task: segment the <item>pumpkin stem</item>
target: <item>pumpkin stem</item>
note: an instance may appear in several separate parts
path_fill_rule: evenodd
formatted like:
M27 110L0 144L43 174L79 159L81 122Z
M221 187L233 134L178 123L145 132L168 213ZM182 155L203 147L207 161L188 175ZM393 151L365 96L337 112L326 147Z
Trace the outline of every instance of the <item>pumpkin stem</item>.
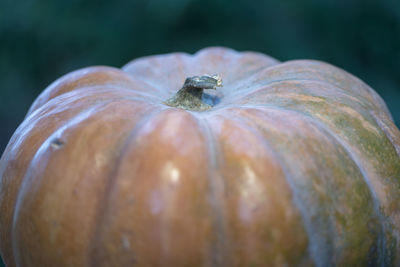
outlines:
M181 108L186 110L197 111L204 111L210 109L212 106L208 104L203 101L203 89L215 89L222 86L222 80L220 76L216 75L205 75L199 76L187 77L181 89L172 97L164 102L167 105L174 107Z

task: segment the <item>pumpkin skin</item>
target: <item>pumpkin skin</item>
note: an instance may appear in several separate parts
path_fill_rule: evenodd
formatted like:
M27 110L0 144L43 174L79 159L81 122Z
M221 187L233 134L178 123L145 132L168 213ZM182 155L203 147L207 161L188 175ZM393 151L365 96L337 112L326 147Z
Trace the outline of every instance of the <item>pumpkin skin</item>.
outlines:
M34 102L25 119L13 135L0 160L0 251L7 266L333 266L400 266L400 135L383 101L370 87L349 73L323 62L306 60L298 60L281 63L263 54L252 52L239 52L225 48L206 48L193 55L178 53L136 59L120 69L102 66L85 68L68 74L51 84ZM223 87L207 94L215 103L209 111L197 112L170 107L162 103L181 88L184 78L205 73L220 74L223 80Z

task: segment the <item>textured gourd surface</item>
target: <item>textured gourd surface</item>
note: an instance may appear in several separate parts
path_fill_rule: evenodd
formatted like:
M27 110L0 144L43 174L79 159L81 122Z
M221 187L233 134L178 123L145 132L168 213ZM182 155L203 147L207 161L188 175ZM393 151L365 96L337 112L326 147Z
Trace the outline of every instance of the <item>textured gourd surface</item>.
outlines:
M0 161L0 248L2 256L8 266L149 266L278 266L286 264L297 266L353 266L380 265L395 266L400 264L400 134L381 98L366 84L343 70L319 61L298 60L281 63L265 55L253 52L238 52L225 48L206 48L193 55L176 53L136 59L121 69L99 66L82 69L66 75L49 86L35 101L25 119L11 139ZM205 112L186 111L162 104L181 87L185 78L206 73L221 75L224 86L206 94L203 98L214 106Z

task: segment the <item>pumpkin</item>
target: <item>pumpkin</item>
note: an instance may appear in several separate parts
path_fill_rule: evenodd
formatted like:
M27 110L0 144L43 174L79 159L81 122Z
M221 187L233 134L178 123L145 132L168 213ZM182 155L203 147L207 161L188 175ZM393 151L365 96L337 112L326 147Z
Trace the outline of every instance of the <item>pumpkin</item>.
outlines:
M327 63L311 60L295 60L282 63L268 56L254 52L239 52L226 48L213 47L201 50L195 54L176 53L139 58L120 69L102 66L88 67L68 74L51 84L34 102L25 119L15 132L2 156L0 164L0 244L1 254L7 266L341 266L400 266L400 135L385 104L375 91L356 77Z

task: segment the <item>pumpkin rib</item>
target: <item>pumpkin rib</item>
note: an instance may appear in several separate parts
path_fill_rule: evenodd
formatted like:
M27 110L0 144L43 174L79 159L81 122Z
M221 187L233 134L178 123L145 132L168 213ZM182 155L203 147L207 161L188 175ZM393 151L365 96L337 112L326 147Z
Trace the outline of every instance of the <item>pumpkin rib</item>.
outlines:
M324 82L342 89L347 92L352 92L352 95L364 98L379 108L382 109L390 115L390 112L380 96L375 92L366 84L358 78L347 72L339 69L330 64L315 60L291 60L261 70L245 80L243 84L246 84L250 82L255 82L260 83L264 80L267 80L266 85L277 80L310 80ZM319 69L315 64L322 65L322 68L328 68L335 73L339 73L342 77L341 78L351 84L351 86L344 86L339 83L337 77L330 77L331 73L326 70ZM281 76L279 71L283 68L285 75L289 74L296 77L282 79L277 77ZM293 68L293 70L287 70L287 68ZM305 78L300 78L295 76L302 76ZM324 76L321 75L328 75L328 79ZM314 77L309 79L305 77ZM271 81L267 81L273 77ZM354 85L355 84L356 86L353 90ZM315 73L312 76L311 73Z
M44 112L38 111L25 119L23 123L18 128L16 131L20 133L19 135L13 135L3 155L0 170L3 182L5 180L6 168L5 162L10 160L15 162L18 164L15 153L25 155L27 150L31 148L30 145L26 150L20 151L23 145L32 141L32 131L35 129L47 129L49 128L42 125L38 125L39 123L43 124L46 119L41 113L46 112L47 115L54 117L61 112L66 112L70 110L66 109L60 109L57 105L56 108L51 104L41 108ZM9 217L10 221L1 222L11 229L14 211L17 200L17 195L10 197L11 192L10 188L7 192L4 192L2 196L12 204L9 204L11 211L6 211L11 213ZM57 129L62 127L61 122L57 121L55 124L55 128L51 128L49 135L39 139L40 144L36 142L34 145L31 144L35 151L40 148L43 143L48 139L52 131L55 132ZM72 120L87 109L96 108L92 106L89 106L71 115L68 120ZM20 177L20 180L12 179L16 186L20 186L24 177ZM29 158L25 167L28 168L35 154L32 154ZM68 105L72 103L63 101L63 104ZM11 244L5 249L12 249ZM81 102L81 97L76 101ZM5 158L4 155L8 155L9 158ZM101 103L94 104L101 106ZM20 165L17 169L20 170ZM37 148L33 147L37 146Z
M130 99L133 101L147 102L151 100L151 105L157 105L161 106L161 99L155 96L123 88L108 86L93 86L87 87L80 88L70 92L67 92L50 99L41 106L31 110L27 113L26 118L37 112L42 112L37 110L43 110L42 107L50 105L56 105L56 102L67 101L75 101L76 98L89 97L93 97L89 101L96 102L102 102L110 100L117 101L122 100L126 100ZM110 92L110 98L105 98L104 95ZM132 95L133 96L126 96L126 92ZM90 105L90 102L86 102L85 105ZM99 99L95 98L99 97ZM120 94L120 96L117 95Z
M345 89L331 83L318 80L308 79L284 79L280 80L275 80L256 88L252 90L249 89L244 92L238 92L229 97L233 99L227 99L228 103L233 104L241 100L254 94L261 93L262 91L270 89L277 85L287 82L301 82L303 86L305 82L306 83L315 84L319 84L324 87L328 86L338 91L340 91L343 96L349 98L349 102L354 101L362 105L365 105L365 103L371 104L375 109L382 109L376 103L368 101L366 98L364 102L360 100L358 95L353 94L352 95L350 91L346 91ZM268 94L273 95L275 93L268 90ZM386 115L390 116L390 113Z
M314 229L307 227L306 218L309 217L307 211L307 206L303 202L300 197L294 181L291 174L288 170L288 166L286 166L284 158L272 147L269 141L265 138L260 137L261 142L264 146L268 147L269 151L274 154L283 172L287 182L291 190L291 193L293 197L293 203L297 208L301 215L302 223L307 234L309 256L312 259L313 265L320 266L326 265L326 262L321 264L321 260L318 259L318 255L323 254L318 251L314 251L321 248L313 237ZM247 122L249 119L234 112L233 116L229 116L218 114L218 115L237 122L246 126L252 130L256 135L261 136L260 131L249 123ZM307 224L310 225L310 223Z
M261 100L260 96L264 96L273 100L280 98L287 98L287 102L291 101L318 102L333 103L344 106L349 106L353 107L355 105L363 109L372 109L376 108L368 102L363 102L355 97L345 93L344 91L337 90L336 87L326 84L320 84L319 82L311 81L299 81L290 80L286 81L283 81L276 84L271 84L266 87L261 87L254 91L242 97L230 101L224 105L233 106L244 101L248 102L250 99L257 100ZM265 103L269 103L268 99L265 99Z
M293 109L285 109L278 107L274 106L260 105L241 105L241 108L252 108L260 110L265 109L269 109L278 110L281 112L292 112L304 117L305 120L310 121L310 123L316 124L326 132L334 139L339 143L342 145L342 146L347 152L349 154L360 170L360 172L364 174L365 172L365 178L366 182L369 186L370 188L370 183L368 181L365 169L358 160L355 159L357 158L355 154L351 149L351 146L344 140L329 128L319 121L316 118L297 110ZM371 188L371 191L376 198L376 193Z
M96 123L91 118L97 114L104 114L109 113L109 108L121 107L121 103L126 106L131 110L135 110L134 106L130 105L129 101L124 101L124 103L116 102L112 100L107 100L90 107L86 109L79 113L75 116L70 119L70 122L68 122L61 127L51 132L51 133L46 139L40 147L46 147L46 142L52 143L52 140L57 140L57 136L67 131L68 136L76 131L75 127L71 127L71 124L78 126L82 126L85 121ZM44 153L52 153L52 150L56 150L58 149L51 144L48 150L51 150ZM49 158L44 158L44 161L49 160ZM68 138L64 141L68 144ZM89 112L85 119L84 115ZM113 116L114 113L110 113L110 116ZM29 175L29 169L26 173ZM64 151L60 151L60 153L64 153ZM26 213L22 216L26 217ZM47 163L45 168L48 168ZM26 181L26 176L23 180ZM20 187L23 188L25 186L23 185ZM32 178L35 179L36 175ZM79 140L79 138L73 140ZM27 190L31 190L29 187ZM154 108L150 106L149 108ZM83 120L81 122L78 120ZM12 224L15 226L15 223ZM146 106L142 104L144 107ZM61 136L61 140L63 139ZM71 142L74 144L75 142ZM32 166L32 162L30 166ZM56 165L52 165L53 167ZM40 184L40 188L42 187ZM21 189L21 193L23 189ZM62 133L59 132L62 131Z
M106 266L131 266L134 261L137 265L150 266L192 266L201 265L201 262L211 262L212 230L212 214L207 181L208 161L206 157L205 141L198 125L191 114L183 110L171 108L160 114L141 127L134 141L128 144L127 152L123 157L110 194L110 199L107 203L107 209L101 242L103 259L100 263ZM156 253L160 257L153 257Z
M346 87L349 91L353 91L353 93L357 93L360 91L361 95L365 95L368 100L375 103L377 94L371 90L371 88L364 82L348 72L338 68L328 63L322 61L314 60L291 60L283 63L280 67L284 68L291 67L295 67L300 66L300 72L295 72L295 74L304 74L302 75L312 74L312 76L320 78L322 80L339 87ZM339 82L347 81L352 83L352 86L341 86ZM381 101L377 104L379 107L382 101ZM355 84L357 89L353 89ZM292 73L288 69L287 72Z
M34 110L41 106L55 95L59 93L63 93L63 91L68 91L69 83L70 82L77 85L83 80L89 80L86 82L90 82L90 78L100 72L104 76L110 75L107 71L119 72L119 70L115 68L106 66L94 66L80 69L66 74L59 78L44 89L36 99L31 106L28 112L28 114Z
M392 121L393 119L389 110L386 104L380 95L375 91L366 83L356 76L351 73L326 62L318 60L291 60L294 61L300 61L300 63L306 62L317 63L317 64L326 66L332 69L337 72L342 72L346 77L347 78L351 79L352 82L354 82L360 86L362 90L366 92L370 97L372 100L371 102L375 103L379 108L384 110L391 119Z
M115 90L108 88L104 88L91 90L90 88L84 89L78 93L67 93L56 97L45 104L36 110L32 113L27 115L27 120L21 126L30 124L35 123L28 120L31 118L35 118L35 120L39 120L43 118L40 115L46 114L48 116L55 116L61 113L66 111L80 108L79 105L85 105L87 109L97 104L106 103L124 100L129 100L135 102L139 102L146 103L147 100L140 97L135 96L127 97L122 95L114 94ZM158 106L158 103L150 103L154 106ZM108 92L111 95L107 95ZM91 98L89 100L85 98ZM27 132L31 130L26 130ZM63 106L62 108L59 106Z
M376 111L370 111L370 113L380 128L385 134L388 139L391 143L396 151L399 157L400 157L400 131L398 130L393 122L387 114L382 112Z
M292 218L296 220L294 222L282 221L279 226L285 225L286 229L284 228L277 230L273 228L277 225L264 225L265 231L271 230L274 231L285 231L284 234L290 234L291 230L296 229L295 231L297 236L285 243L282 241L283 237L270 240L267 239L263 240L265 248L266 250L268 245L268 249L274 249L275 258L269 258L265 255L271 255L267 252L261 253L266 256L257 259L251 258L253 263L258 266L257 263L261 266L280 265L289 265L296 264L299 266L310 266L312 260L307 253L303 254L305 249L307 251L308 236L302 220L299 202L293 201L296 197L292 187L290 175L287 171L282 159L270 145L268 141L260 135L259 131L247 123L242 119L235 116L228 116L225 114L215 114L212 118L214 123L216 118L220 117L227 122L234 122L234 125L239 125L237 129L245 129L253 135L260 144L263 150L276 161L283 174L286 184L292 197L290 200L296 208L294 210L298 212L299 218ZM241 266L242 263L233 262L232 266ZM300 234L297 230L302 230L304 234ZM297 219L302 221L298 226ZM243 139L247 139L247 135L244 135ZM254 250L252 256L257 255ZM244 245L246 244L235 244L237 246ZM281 260L282 255L286 262ZM276 246L271 246L270 242L271 242ZM264 234L261 232L257 232L257 234ZM271 173L264 173L268 176ZM262 180L266 178L264 177L259 179ZM284 220L284 218L279 218L280 220ZM236 223L230 222L231 225ZM239 172L235 174L239 176ZM225 195L229 195L228 191ZM231 192L229 193L233 194L236 192ZM228 164L226 161L224 165ZM250 146L248 149L252 149ZM274 207L278 209L280 207ZM250 227L248 224L246 227ZM224 179L229 180L229 178ZM275 235L280 236L280 234ZM256 260L261 260L260 262Z
M32 115L28 118L20 125L16 131L20 135L13 135L9 143L4 152L2 159L0 173L2 177L2 182L6 181L5 174L7 165L4 162L11 160L15 162L17 161L15 153L21 154L23 155L29 152L21 152L20 150L22 145L27 142L32 138L32 132L34 128L38 129L38 123L41 123L45 118L41 116L40 111L36 111L37 114ZM2 193L2 197L9 202L11 197L9 195L11 191L10 189L6 192ZM12 204L8 204L12 210L11 213L15 212L14 211L14 207L16 203L16 199L11 200ZM51 111L49 111L47 109L48 115L55 115L55 112L60 112L59 108ZM5 224L11 228L12 222L12 214L9 223L3 221L1 222ZM20 183L21 181L14 179L14 183ZM32 161L33 154L28 161ZM48 137L47 137L41 142L42 144ZM1 203L5 203L5 200L2 200ZM3 206L0 208L5 209ZM40 147L41 144L37 146ZM4 216L2 218L4 221ZM7 158L4 156L7 155ZM6 185L3 186L6 188ZM42 108L46 109L46 107Z
M310 240L311 240L310 247L310 252L312 255L314 260L318 266L324 266L328 264L329 264L328 258L329 259L333 260L333 255L329 255L321 256L324 255L322 252L323 251L327 252L327 248L322 244L318 241L311 237L316 237L314 228L310 228L308 231ZM243 113L237 114L235 113L236 117L242 118L248 122L249 122L253 123L257 125L260 124L256 121L251 120L252 116L247 116L247 111L246 109L246 113L242 114ZM307 209L304 209L303 218L307 220L312 217L308 213ZM305 224L311 227L311 224L309 220L308 220L309 221ZM316 235L320 237L324 235L323 233L319 233L320 234ZM329 263L332 264L338 264L338 262L334 263L334 262ZM283 160L282 160L282 162L287 162ZM318 251L318 250L322 249L322 251ZM297 189L293 189L297 191L298 187ZM256 126L259 127L263 127L261 126ZM253 127L255 126L251 126L249 127ZM264 138L265 140L266 141L266 138ZM268 140L267 142L270 143ZM277 151L276 148L275 151Z
M382 222L386 220L386 216L381 212L379 199L372 185L371 184L369 176L363 165L357 158L350 145L344 140L334 132L322 123L317 120L316 119L296 110L292 110L284 109L278 107L266 106L261 106L262 109L259 107L249 107L251 108L255 108L259 110L265 109L271 109L286 113L294 113L301 116L309 123L314 124L329 136L335 140L344 150L357 167L360 172L369 191L373 199L374 210L377 217L379 218L380 230L378 241L378 262L382 263L386 262L389 258L390 253L387 249L386 238L385 239L386 226ZM240 109L245 109L248 107L241 106ZM238 116L242 116L243 115L235 114ZM257 121L252 121L255 123Z
M376 122L379 135L371 135L366 138L375 138L376 144L366 146L364 140L361 138L365 136L365 130L357 128L345 128L337 127L334 121L324 119L325 115L321 116L316 112L302 109L298 107L283 107L267 105L259 105L257 107L277 109L284 111L286 109L301 113L324 125L326 129L337 130L336 134L342 138L346 139L345 143L348 144L353 152L353 157L359 160L363 167L366 173L369 173L369 182L374 191L379 203L379 210L383 215L383 222L385 231L386 245L388 249L387 254L390 259L396 262L400 262L400 258L393 256L398 254L400 250L400 219L398 210L399 204L400 182L397 178L400 172L400 163L396 149L392 144L396 144L397 129L386 128L386 133L384 127L380 126L378 122ZM385 149L386 156L387 160L383 161L381 157L375 153L374 146L379 145L379 149ZM381 112L382 119L386 121L389 126L393 124L384 112ZM327 113L327 116L333 119L336 115ZM258 105L248 105L249 107L254 108Z
M344 93L333 96L335 88L334 86L326 86L317 87L314 83L302 82L301 84L293 83L293 81L287 81L287 83L269 87L262 88L243 97L235 100L228 100L228 103L224 104L225 107L232 107L238 104L246 106L248 102L253 102L252 106L260 105L277 106L293 109L291 106L296 105L301 105L304 107L315 110L323 110L323 106L329 107L336 112L345 114L355 119L359 120L363 128L374 134L379 135L379 125L371 114L371 110L378 110L378 107L370 106L368 102L356 101L355 98Z
M219 164L217 156L218 154L218 148L213 134L211 130L211 126L206 117L194 116L203 131L202 133L206 141L205 141L207 148L210 168L208 170L209 175L207 176L209 187L213 215L212 218L214 238L217 239L212 243L211 261L213 266L229 266L228 257L226 257L227 252L227 244L225 215L225 210L222 202L223 186L223 182L217 174Z
M141 79L136 79L117 68L101 66L95 66L93 67L89 67L77 70L71 73L66 74L49 85L38 97L31 106L28 112L28 115L52 99L64 94L86 88L98 88L107 87L131 91L148 96L149 97L157 98L157 94L148 94L143 91L136 90L132 90L132 85L137 87L138 80L142 83L141 87L148 89L156 89L157 93L160 92L159 88L155 88Z
M162 98L156 95L150 94L144 92L121 87L112 85L96 85L98 86L93 86L83 87L73 90L75 91L65 93L63 94L62 95L68 95L81 94L81 92L90 91L96 91L96 95L97 94L101 95L101 93L109 91L111 92L115 92L117 91L123 93L133 94L134 96L130 97L136 97L136 99L143 101L147 101L151 100L158 103L162 103L160 102L164 100ZM122 98L127 99L125 95L126 94L122 94L125 96L121 97ZM59 95L55 97L57 97L62 96L60 95Z
M105 219L107 210L106 207L109 200L113 185L115 182L114 178L118 172L121 161L124 155L127 151L128 145L136 136L137 132L149 121L158 115L162 112L170 108L161 108L163 109L158 109L145 116L137 123L135 125L128 136L123 143L125 143L120 148L114 163L114 166L106 180L105 192L101 199L101 203L97 212L97 223L93 232L90 243L88 251L89 255L89 266L101 266L101 262L99 249L97 246L102 243L102 229L105 223Z
M31 160L27 169L26 173L21 181L20 189L18 193L16 198L15 205L12 212L12 226L11 233L12 237L10 240L13 253L13 257L17 266L21 266L21 263L17 261L21 258L19 255L19 250L16 243L16 232L15 228L18 221L18 213L21 208L21 204L26 191L32 190L28 186L27 188L28 180L26 180L30 177L30 173L39 166L43 166L46 164L41 161L42 154L43 155L49 150L45 150L49 147L52 140L58 136L70 126L78 124L86 119L90 118L94 111L104 105L99 104L86 109L75 116L71 119L65 124L49 135L46 139L41 145Z
M352 148L354 156L365 162L364 170L371 174L371 184L375 190L376 194L380 200L382 206L389 211L390 217L395 217L399 215L392 214L393 208L389 208L395 206L399 198L395 198L400 192L399 181L394 178L399 173L396 169L396 162L400 162L395 156L397 153L396 148L391 141L395 135L395 130L389 133L389 129L384 130L368 111L368 114L373 120L377 132L371 132L359 119L364 117L360 115L360 118L355 117L351 114L338 110L343 114L343 118L335 120L334 114L320 114L314 110L307 109L306 105L301 105L291 106L285 105L283 106L267 104L258 104L254 105L244 104L243 107L258 108L265 108L282 110L282 112L289 111L297 112L314 120L320 123L333 132L334 128L340 131L335 133L342 138L347 138L355 143ZM373 147L364 145L362 137L364 137L366 132L370 135L366 138L380 138L380 143L374 144L382 147L386 145L385 149L387 154L392 156L389 161L381 161L374 153ZM359 122L361 127L348 129L339 127L335 124L342 122L339 120L351 120ZM387 193L388 190L394 195L388 199ZM326 108L322 107L321 111L326 111ZM381 176L386 177L385 180L380 179ZM346 141L346 144L350 145L349 141ZM388 168L388 172L384 171ZM390 121L387 117L385 118ZM301 109L305 107L306 109ZM387 142L386 144L382 142Z
M228 96L232 98L232 102L245 98L252 94L256 93L261 92L266 89L282 83L289 82L298 82L302 83L320 84L324 86L327 86L332 87L336 90L340 91L343 95L354 97L354 101L360 102L360 100L356 98L358 96L350 94L348 94L352 92L347 91L343 88L336 85L332 84L331 83L318 80L308 79L282 79L280 80L274 80L255 88L256 89L252 88L251 87L243 92L243 91L235 93L230 96ZM366 103L370 103L369 101Z

